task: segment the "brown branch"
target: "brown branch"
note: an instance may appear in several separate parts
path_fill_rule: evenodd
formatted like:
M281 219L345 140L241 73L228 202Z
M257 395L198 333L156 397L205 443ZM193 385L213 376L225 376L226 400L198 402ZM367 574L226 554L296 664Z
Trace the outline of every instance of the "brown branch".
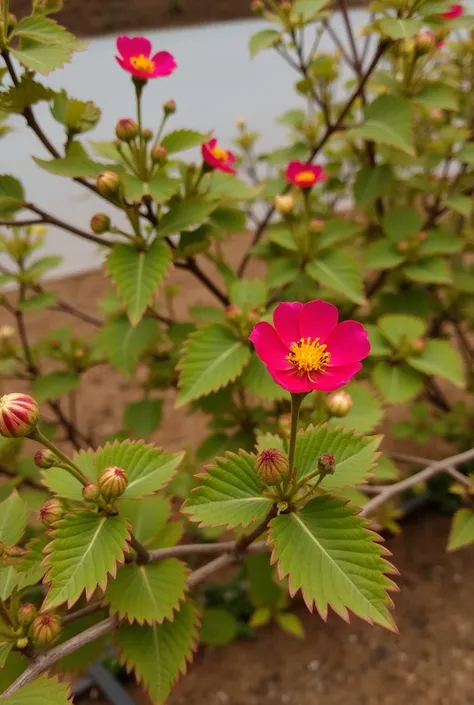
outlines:
M102 602L92 602L84 607L62 617L61 621L62 625L66 625L85 617L90 615L103 608Z
M214 294L215 297L219 299L224 306L229 306L229 300L227 296L220 291L220 290L208 276L202 271L193 257L189 257L185 262L175 262L175 266L178 268L184 269L190 272L206 286L210 292Z
M71 233L96 244L109 248L113 247L114 243L102 239L96 236L57 218L31 203L25 203L24 207L32 211L41 216L42 220L42 223L52 225L63 229ZM15 220L11 222L15 225Z

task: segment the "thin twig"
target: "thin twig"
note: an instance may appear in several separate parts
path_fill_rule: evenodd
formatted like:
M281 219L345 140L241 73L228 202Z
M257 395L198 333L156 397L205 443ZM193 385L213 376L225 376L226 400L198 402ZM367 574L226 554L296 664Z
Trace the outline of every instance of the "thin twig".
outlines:
M69 614L63 616L61 620L63 626L71 623L85 617L90 615L104 608L101 602L92 602L84 607L77 610Z

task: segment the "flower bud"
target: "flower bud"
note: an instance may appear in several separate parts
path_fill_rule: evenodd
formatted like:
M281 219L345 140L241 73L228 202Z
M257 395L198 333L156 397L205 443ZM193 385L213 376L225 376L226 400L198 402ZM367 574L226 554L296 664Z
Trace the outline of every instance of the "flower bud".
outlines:
M420 354L425 350L426 346L426 341L422 338L417 338L412 341L411 342L411 348L413 353L416 354Z
M151 153L151 159L154 164L159 164L163 162L167 159L168 152L164 146L157 145L152 148Z
M121 141L125 142L129 142L133 140L138 136L139 132L139 128L137 123L133 119L129 118L123 118L117 122L115 130L117 138Z
M47 449L41 449L35 454L34 458L34 462L36 466L42 469L48 469L52 467L57 465L59 461L57 457L51 450Z
M55 522L56 522L63 518L65 514L65 508L61 501L57 499L52 499L47 501L39 511L40 518L44 526L49 527L53 526Z
M295 202L293 196L289 194L283 194L275 197L274 204L277 212L283 215L288 215L292 213L295 206Z
M281 10L284 14L288 14L291 12L292 8L292 2L289 0L281 0L280 4L280 8Z
M402 240L397 243L396 248L399 253L403 254L407 253L410 249L410 244L407 240Z
M319 219L312 219L310 223L310 231L316 233L318 233L323 231L325 226L325 222L323 220Z
M88 483L82 488L82 493L83 499L87 502L95 502L99 498L100 494L99 488L96 484L92 483Z
M144 129L142 133L143 138L145 142L149 142L153 137L153 133L152 130L148 129Z
M326 399L326 408L332 416L339 417L343 417L347 415L351 409L353 404L352 399L349 393L343 390L339 390L329 395Z
M102 471L98 481L98 487L103 498L106 502L110 502L118 498L124 493L128 483L128 477L125 470L117 467L108 467Z
M0 327L0 342L2 343L6 342L10 342L14 339L15 335L16 335L15 330L12 326L6 325L4 325Z
M8 13L7 22L7 31L9 32L13 30L16 26L18 22L17 16L14 13L10 12Z
M412 38L408 38L403 40L400 42L400 49L401 53L407 56L411 56L413 53L416 47L415 40Z
M238 306L233 304L231 305L226 307L225 312L228 320L233 321L238 321L242 316L242 309Z
M15 329L11 326L5 325L0 327L0 359L7 359L14 354L15 347L14 344L15 334L16 336Z
M252 0L250 7L251 11L256 14L259 15L264 11L264 5L263 0Z
M20 637L16 642L16 647L21 650L26 648L26 645L27 647L29 643L29 639L26 637Z
M243 130L246 128L246 121L244 117L240 116L236 119L236 124L238 128L238 129Z
M422 242L426 240L428 236L428 234L424 231L422 231L418 233L417 238L420 242Z
M37 403L32 397L25 394L14 393L3 396L0 400L0 435L9 438L19 438L28 436L37 426L39 419L39 408Z
M90 223L90 227L93 233L100 235L105 233L109 231L111 226L111 221L108 215L101 213L96 213L91 219Z
M31 603L26 603L21 605L17 612L17 617L18 623L22 626L29 626L34 620L37 616L38 611L35 605Z
M97 177L96 182L97 189L100 195L107 197L115 196L118 192L120 187L121 181L119 175L112 171L108 170L99 173Z
M261 317L261 311L258 307L254 307L256 308L253 308L248 312L247 319L250 324L254 325L260 321Z
M444 118L444 114L442 109L438 108L433 108L430 112L430 117L435 123L442 122Z
M324 476L331 475L335 473L336 466L336 462L334 456L328 453L323 453L318 459L318 467L320 474Z
M415 39L415 44L417 53L421 55L426 54L430 52L436 48L436 40L435 36L433 32L427 30L418 34Z
M33 622L30 629L30 634L33 640L39 645L45 646L50 644L58 637L61 632L61 619L56 615L52 615L46 614L37 616Z
M166 115L170 115L175 113L177 109L177 106L175 100L171 99L170 99L163 104L163 110Z
M256 463L256 469L261 481L268 485L277 485L288 475L289 469L288 460L282 452L277 449L272 448L261 451L257 456Z

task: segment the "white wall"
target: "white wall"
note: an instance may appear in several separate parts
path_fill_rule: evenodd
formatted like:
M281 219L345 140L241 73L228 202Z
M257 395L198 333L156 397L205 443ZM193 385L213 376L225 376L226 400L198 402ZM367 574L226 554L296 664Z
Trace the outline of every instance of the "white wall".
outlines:
M279 114L296 105L298 100L293 90L295 74L275 52L267 51L250 61L247 48L249 37L267 24L257 19L188 28L145 32L157 50L164 49L175 54L179 67L171 77L150 82L144 93L144 124L152 129L161 117L161 105L167 98L175 98L179 110L170 122L171 128L190 127L206 131L212 129L225 146L235 134L235 118L241 115L246 118L251 129L262 133L261 148L274 148L282 142L285 131L273 121ZM115 36L92 39L86 51L74 55L70 64L48 77L47 84L56 89L66 87L70 94L81 99L92 99L103 109L103 118L98 128L85 136L95 140L113 139L116 119L134 114L133 90L130 79L115 62ZM20 117L11 120L16 131L0 142L0 173L10 173L20 178L25 185L28 198L58 217L87 228L92 213L105 208L98 199L66 179L47 174L32 162L31 155L48 158L43 147L25 125ZM51 228L46 243L48 252L62 255L64 260L60 274L71 273L95 266L99 262L96 247L64 232ZM35 110L41 124L54 144L59 146L62 138L61 126L53 121L46 106L40 104ZM356 28L362 25L366 17L365 11L353 10L351 15ZM341 37L344 31L338 14L334 13L332 24ZM325 36L319 50L332 50L331 42Z

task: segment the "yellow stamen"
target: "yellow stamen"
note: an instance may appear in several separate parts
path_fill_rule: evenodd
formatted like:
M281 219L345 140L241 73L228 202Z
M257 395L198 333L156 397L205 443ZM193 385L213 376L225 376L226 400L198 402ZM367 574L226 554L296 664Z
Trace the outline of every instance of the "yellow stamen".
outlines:
M314 183L316 180L315 174L313 172L309 171L303 171L301 172L295 176L295 181L299 184L309 185Z
M218 161L225 162L228 160L228 155L227 151L226 151L221 148L217 146L215 146L210 150L212 154Z
M142 54L130 58L130 62L134 69L150 74L154 72L155 67L155 63L150 59L146 57Z
M290 347L290 352L286 359L297 368L299 375L308 374L312 372L320 372L329 364L330 358L330 353L326 351L327 346L323 344L319 344L319 338L312 339L309 337L307 338L302 338L297 342L292 343Z

